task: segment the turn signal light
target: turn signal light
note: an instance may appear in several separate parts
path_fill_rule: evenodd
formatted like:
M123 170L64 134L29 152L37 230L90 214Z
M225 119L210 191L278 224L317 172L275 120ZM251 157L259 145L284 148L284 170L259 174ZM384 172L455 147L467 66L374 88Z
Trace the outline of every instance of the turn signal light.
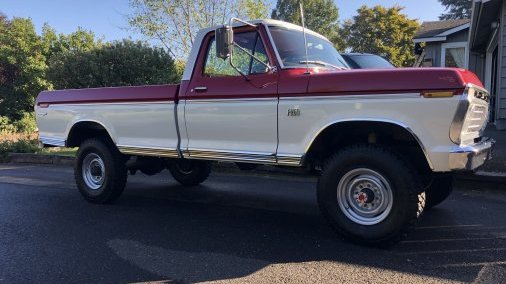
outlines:
M423 97L428 98L441 98L452 97L457 93L453 91L441 91L439 92L424 92L422 93Z

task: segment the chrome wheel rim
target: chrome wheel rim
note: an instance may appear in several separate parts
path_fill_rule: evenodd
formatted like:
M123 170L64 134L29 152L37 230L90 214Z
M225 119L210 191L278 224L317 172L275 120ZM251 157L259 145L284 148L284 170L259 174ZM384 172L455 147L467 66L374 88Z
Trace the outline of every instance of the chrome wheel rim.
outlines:
M94 153L89 153L83 160L82 172L84 181L88 188L96 192L103 184L105 179L105 166L103 161L101 157Z
M388 180L381 174L373 170L365 168L359 168L350 171L343 176L340 181L337 188L337 200L340 208L345 215L352 221L361 225L375 225L385 220L391 211L393 204L393 194Z

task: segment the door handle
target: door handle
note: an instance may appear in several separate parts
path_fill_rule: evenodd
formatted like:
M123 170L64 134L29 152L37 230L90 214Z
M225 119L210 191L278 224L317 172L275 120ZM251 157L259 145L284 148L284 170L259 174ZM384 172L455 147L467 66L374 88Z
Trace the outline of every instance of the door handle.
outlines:
M196 92L205 92L207 91L207 87L203 86L198 86L200 87L195 87L194 90Z

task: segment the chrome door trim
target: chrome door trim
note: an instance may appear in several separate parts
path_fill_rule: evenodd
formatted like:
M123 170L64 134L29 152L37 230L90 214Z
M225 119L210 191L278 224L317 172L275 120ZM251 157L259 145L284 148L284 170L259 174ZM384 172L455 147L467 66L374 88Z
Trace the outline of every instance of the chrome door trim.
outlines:
M360 100L383 99L412 99L421 98L421 93L400 93L396 94L388 93L378 94L354 95L346 95L330 94L327 96L309 96L287 97L280 97L280 101L299 101L322 100Z
M200 149L190 148L185 151L185 157L192 159L206 159L224 161L241 162L245 162L265 164L276 164L276 157L274 153L256 152L234 151L219 150L209 149Z
M177 158L179 157L179 153L178 153L177 149L171 148L154 148L142 147L122 145L117 145L118 148L121 153L129 155L150 156L160 157Z
M196 103L194 104L201 103L233 103L254 102L261 102L276 101L279 99L276 97L270 97L266 98L229 98L209 99L196 99L186 100L186 103L189 104Z

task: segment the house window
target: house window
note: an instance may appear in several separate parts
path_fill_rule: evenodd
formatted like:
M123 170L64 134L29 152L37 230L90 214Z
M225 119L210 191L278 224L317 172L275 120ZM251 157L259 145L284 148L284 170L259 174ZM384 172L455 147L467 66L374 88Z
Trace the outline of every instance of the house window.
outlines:
M468 68L467 55L467 42L458 42L454 43L446 43L442 44L441 59L441 67L447 67Z

